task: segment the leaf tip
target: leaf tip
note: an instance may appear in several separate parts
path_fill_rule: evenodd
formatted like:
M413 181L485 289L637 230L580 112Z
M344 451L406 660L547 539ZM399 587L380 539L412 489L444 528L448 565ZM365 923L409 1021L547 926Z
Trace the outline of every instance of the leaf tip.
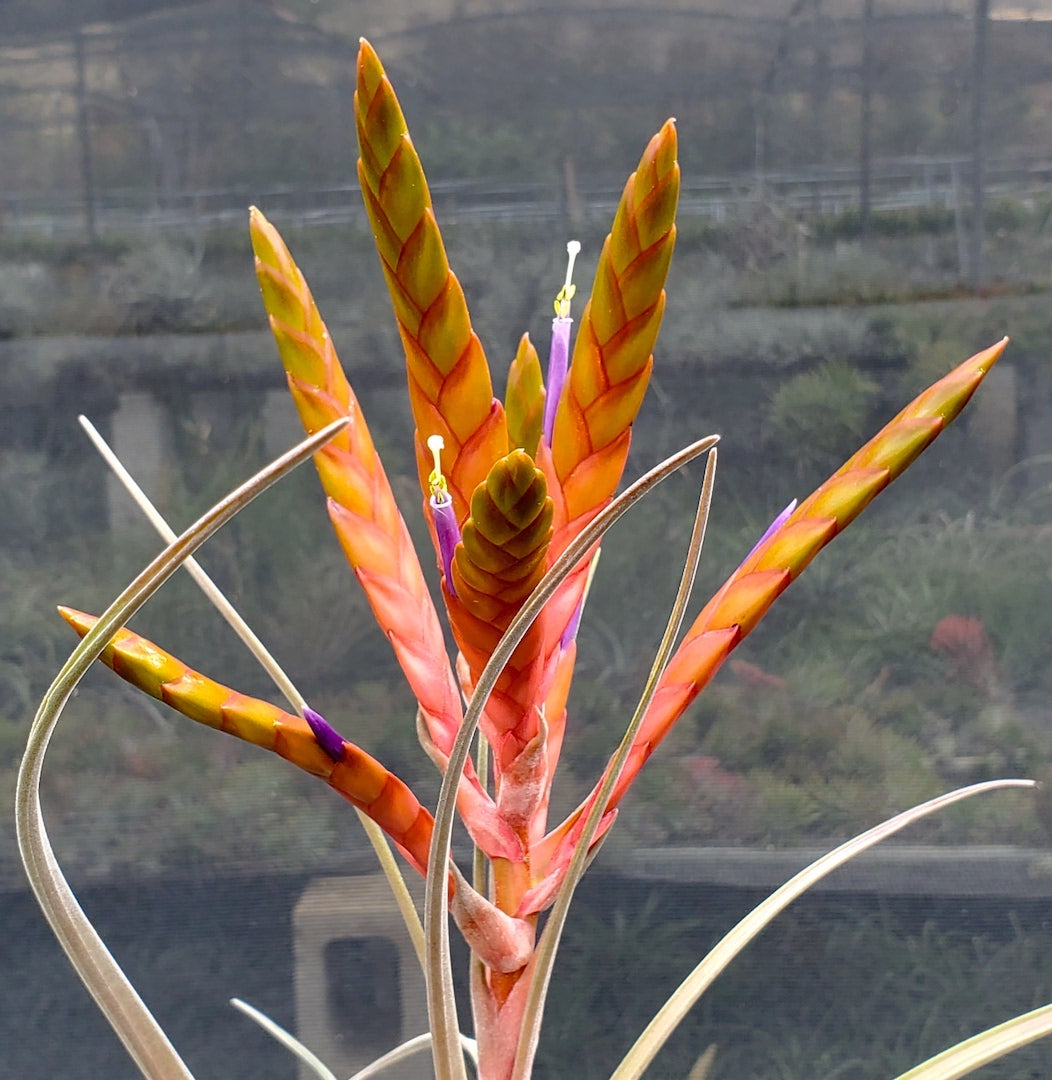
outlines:
M95 622L96 618L74 608L58 604L57 609L59 614L73 630L83 637Z

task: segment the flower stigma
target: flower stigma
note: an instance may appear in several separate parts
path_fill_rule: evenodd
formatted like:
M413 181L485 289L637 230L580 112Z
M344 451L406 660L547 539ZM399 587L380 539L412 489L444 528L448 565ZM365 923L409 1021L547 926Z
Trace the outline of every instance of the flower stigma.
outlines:
M575 261L581 249L580 241L572 240L567 243L568 260L565 280L554 301L555 317L552 324L552 339L549 356L547 387L543 425L543 436L550 447L555 417L568 369L569 353L569 341L572 322L570 315L571 301L576 291L572 278Z
M558 318L569 318L570 312L570 303L576 292L576 286L572 281L573 271L577 255L581 252L581 243L576 240L572 240L567 243L567 252L568 256L566 277L563 285L556 297L554 304L555 313Z

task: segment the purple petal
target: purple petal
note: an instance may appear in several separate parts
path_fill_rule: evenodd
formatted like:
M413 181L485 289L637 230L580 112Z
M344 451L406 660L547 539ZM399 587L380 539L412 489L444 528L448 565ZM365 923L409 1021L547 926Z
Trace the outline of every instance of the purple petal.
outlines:
M743 563L749 559L754 554L782 527L797 507L797 500L793 499L779 514L769 526L759 540L750 551Z
M582 617L586 598L583 594L578 603L572 616L562 634L560 640L560 649L565 650L574 641L577 635Z
M335 761L340 761L344 754L345 740L321 715L306 705L304 711L304 717L322 749Z
M569 341L573 319L567 317L556 316L552 324L552 337L547 375L545 409L543 424L543 436L550 447L556 411L560 400L568 369Z
M442 570L446 588L450 595L456 597L456 591L452 582L451 569L455 549L460 540L460 531L453 508L451 497L446 492L442 498L432 494L428 502L432 511L442 566Z

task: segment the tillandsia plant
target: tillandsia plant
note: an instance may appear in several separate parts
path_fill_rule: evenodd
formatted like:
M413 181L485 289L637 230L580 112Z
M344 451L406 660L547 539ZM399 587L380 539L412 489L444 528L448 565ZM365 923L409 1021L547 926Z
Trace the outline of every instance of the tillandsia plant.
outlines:
M809 497L786 508L677 640L701 547L714 482L716 437L701 439L620 492L632 428L649 380L675 238L679 176L675 125L669 120L653 138L624 188L570 355L573 243L565 282L557 294L547 378L528 335L520 340L501 403L457 279L448 264L424 175L395 94L374 51L361 43L355 98L361 187L405 352L423 511L437 558L433 577L421 566L360 409L308 287L276 229L255 209L250 224L260 287L291 392L309 439L261 478L255 478L176 540L99 619L65 607L60 611L83 640L41 706L19 781L19 833L30 878L65 947L147 1077L190 1075L85 920L50 853L36 790L44 748L69 692L96 656L133 684L190 718L271 750L332 787L360 812L388 873L426 972L434 1070L442 1078L467 1075L449 958L448 915L471 951L470 990L479 1077L495 1080L530 1076L553 959L575 885L617 817L618 806L647 760L714 673L809 562L924 450L962 409L1005 347L1005 340L970 358L915 399ZM337 729L353 730L353 718L332 723L310 708L279 671L274 674L296 712L237 693L121 626L134 610L182 563L200 543L266 484L312 454L337 536L416 698L418 739L444 779L435 812L423 806L406 784ZM664 477L699 455L707 455L705 477L680 588L649 678L624 738L589 795L563 821L549 821L549 798L563 743L579 625L600 540L614 521ZM1007 779L963 789L914 808L849 842L791 881L732 932L676 992L615 1073L638 1077L709 981L777 911L833 867L927 813L973 793L1031 782ZM1052 1006L1003 1026L908 1075L955 1076L1052 1029ZM382 834L427 882L422 929ZM475 844L471 873L462 872L450 854L456 814ZM439 594L457 650L452 664L432 592ZM323 1075L331 1075L288 1035L282 1037Z

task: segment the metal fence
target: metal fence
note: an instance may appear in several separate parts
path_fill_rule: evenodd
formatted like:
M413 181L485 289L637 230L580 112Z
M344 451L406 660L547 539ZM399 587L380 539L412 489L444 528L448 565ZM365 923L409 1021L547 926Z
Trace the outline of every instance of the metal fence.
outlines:
M1041 197L1052 182L1052 159L1041 102L1052 84L1052 24L997 25L991 36L990 139L970 140L967 122L969 21L946 12L911 13L856 19L807 16L808 5L793 4L786 19L733 19L710 12L659 12L644 2L611 18L583 2L567 4L562 35L549 28L552 17L520 10L499 19L451 19L388 38L401 89L430 115L455 116L467 145L476 131L513 120L514 138L535 135L537 117L513 119L516 97L528 96L533 109L577 110L577 119L546 140L561 147L525 184L478 178L433 185L439 212L520 223L606 214L621 186L564 167L580 139L595 128L616 140L623 114L644 105L648 116L665 107L694 116L692 138L751 168L715 176L686 172L681 213L704 220L731 220L762 200L796 213L941 207L958 210L976 202L974 160L986 196ZM252 201L306 224L360 221L360 202L354 186L352 99L355 43L237 3L196 5L44 39L0 41L0 231L8 235L95 236L209 228L239 221ZM904 143L956 151L893 157L911 108L922 132ZM490 64L474 72L455 70L461 50ZM582 56L557 50L584 32L592 45ZM487 168L457 169L449 152L445 175L483 175ZM545 55L546 78L536 78L536 55ZM806 153L821 163L786 167Z
M357 184L235 186L173 192L164 206L150 205L141 189L98 189L90 215L96 235L129 236L201 230L243 223L246 206L257 203L296 225L363 224L365 217ZM720 224L746 215L760 200L795 214L839 214L860 207L862 178L857 166L819 166L798 170L684 178L679 216ZM579 185L571 196L556 184L473 181L444 181L432 185L433 202L444 220L486 220L512 224L561 221L573 214L584 220L607 218L620 193L620 183L602 181ZM967 211L973 162L966 158L933 157L888 160L875 163L871 175L871 209L878 212L927 208ZM89 214L83 199L41 192L10 192L0 195L0 227L7 236L73 237L84 233ZM1052 199L1052 156L1033 154L1000 159L985 170L986 197L1038 202Z

